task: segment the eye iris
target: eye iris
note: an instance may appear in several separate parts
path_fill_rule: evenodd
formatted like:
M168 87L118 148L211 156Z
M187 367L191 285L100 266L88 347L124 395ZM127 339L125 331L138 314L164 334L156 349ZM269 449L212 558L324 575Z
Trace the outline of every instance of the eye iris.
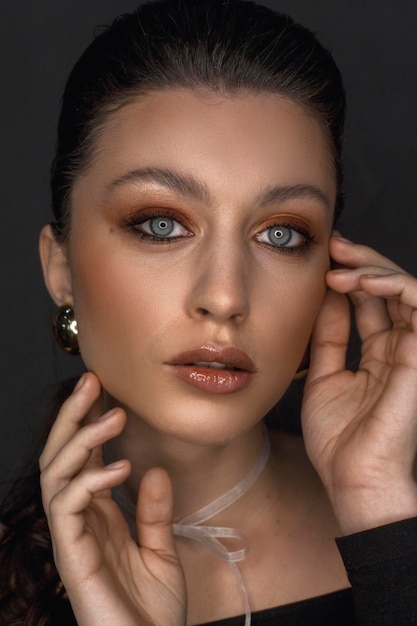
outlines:
M286 245L291 240L292 236L292 232L290 228L282 226L278 227L273 227L269 229L268 233L268 237L271 243L275 245L282 246Z
M166 218L153 218L150 222L150 229L154 235L159 236L167 236L171 234L174 228L174 221L170 219Z

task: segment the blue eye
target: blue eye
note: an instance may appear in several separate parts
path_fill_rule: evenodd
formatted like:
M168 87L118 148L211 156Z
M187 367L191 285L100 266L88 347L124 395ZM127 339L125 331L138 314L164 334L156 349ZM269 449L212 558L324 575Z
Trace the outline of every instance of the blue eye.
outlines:
M154 218L149 221L149 227L152 233L157 236L162 236L162 237L170 235L174 229L174 222L172 219L158 218Z
M287 245L292 239L292 231L287 227L273 227L269 228L267 232L269 241L274 245L283 246Z
M291 227L283 225L274 225L269 227L257 235L258 241L269 244L274 247L283 248L295 248L302 247L306 240L306 236Z
M148 219L137 225L144 234L158 238L167 239L186 236L187 230L178 221L166 216L162 216L160 217L155 217Z

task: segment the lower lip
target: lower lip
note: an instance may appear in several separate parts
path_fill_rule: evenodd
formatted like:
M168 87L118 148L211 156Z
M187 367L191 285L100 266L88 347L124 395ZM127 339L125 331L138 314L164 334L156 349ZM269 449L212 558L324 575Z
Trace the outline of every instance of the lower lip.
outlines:
M248 387L253 377L253 373L239 370L225 370L194 366L196 365L170 365L170 367L178 378L189 385L207 393L216 394L229 394L241 391Z

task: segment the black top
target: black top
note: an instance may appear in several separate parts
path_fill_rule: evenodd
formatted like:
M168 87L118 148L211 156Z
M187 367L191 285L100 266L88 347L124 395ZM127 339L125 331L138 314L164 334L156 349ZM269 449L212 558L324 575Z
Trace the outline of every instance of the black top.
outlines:
M251 626L319 626L351 626L358 623L355 619L351 588L337 592L281 606L252 613ZM240 616L227 619L219 620L203 626L244 626L245 616Z

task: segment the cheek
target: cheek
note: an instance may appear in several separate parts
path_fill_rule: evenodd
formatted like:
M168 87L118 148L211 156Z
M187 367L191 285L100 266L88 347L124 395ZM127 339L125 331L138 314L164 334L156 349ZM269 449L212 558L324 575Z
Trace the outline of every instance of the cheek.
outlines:
M280 377L284 372L288 372L288 383L298 367L305 353L314 324L326 291L325 275L327 270L327 258L320 265L310 269L305 268L304 272L296 271L283 274L280 279L276 281L276 287L269 290L270 295L269 302L264 301L263 309L265 313L261 322L261 326L270 330L270 343L266 342L266 348L268 356L268 362L271 367L281 366Z
M142 352L148 349L155 339L155 334L162 331L171 322L173 302L178 302L181 296L178 290L178 281L168 280L166 274L154 272L137 264L131 264L116 256L98 263L90 257L80 259L73 273L76 278L73 282L75 309L78 323L80 348L86 365L96 370L108 364L111 356L113 372L117 366L129 367L131 355L134 351L127 349L133 346Z

